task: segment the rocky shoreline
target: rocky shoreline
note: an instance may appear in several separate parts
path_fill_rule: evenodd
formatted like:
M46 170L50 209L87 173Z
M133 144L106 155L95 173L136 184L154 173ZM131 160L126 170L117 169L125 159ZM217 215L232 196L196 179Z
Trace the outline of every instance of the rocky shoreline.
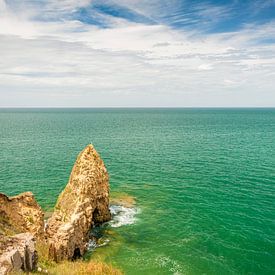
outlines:
M37 269L38 256L36 249L36 241L43 242L48 249L48 255L50 259L56 262L61 262L65 260L74 260L83 256L87 249L89 237L89 232L94 225L103 223L111 219L111 214L109 208L109 179L107 170L101 158L92 145L88 145L78 156L71 173L68 184L58 198L53 214L48 220L47 225L44 224L44 214L41 208L34 198L33 194L29 192L13 197L9 197L4 194L0 193L0 275L22 270L27 272L32 271Z

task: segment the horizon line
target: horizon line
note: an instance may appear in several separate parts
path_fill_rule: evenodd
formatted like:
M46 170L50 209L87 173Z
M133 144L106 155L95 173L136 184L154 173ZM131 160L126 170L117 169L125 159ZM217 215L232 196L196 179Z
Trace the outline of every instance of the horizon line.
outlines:
M81 106L79 107L73 106L26 106L21 107L19 106L5 106L1 107L0 105L0 109L274 109L275 107L275 106L87 106L89 107Z

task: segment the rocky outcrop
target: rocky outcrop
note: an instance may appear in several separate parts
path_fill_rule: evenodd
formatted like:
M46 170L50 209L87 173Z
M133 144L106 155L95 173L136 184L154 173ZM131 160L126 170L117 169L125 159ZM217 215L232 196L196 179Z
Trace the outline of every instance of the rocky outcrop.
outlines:
M49 254L57 262L67 259L73 259L82 256L86 249L90 230L93 225L97 223L102 223L111 219L109 208L109 179L107 171L101 158L92 145L88 145L79 155L75 163L70 176L69 181L63 192L59 196L53 215L48 221L46 228L46 233L50 247Z
M32 234L28 233L24 233L9 237L0 234L0 274L3 275L8 274L22 270L27 272L32 271L36 269L37 259L38 261L37 253L35 249L35 240Z
M32 193L31 192L27 192L13 197L9 197L2 193L0 193L0 233L7 235L12 235L17 233L28 232L32 233L35 237L42 237L44 233L44 215L41 208L36 201Z
M39 238L43 238L44 232L44 215L40 207L31 192L27 192L13 197L9 197L4 194L0 193L0 274L7 274L11 272L15 272L20 270L31 271L35 269L37 261L37 254L35 248L35 237Z

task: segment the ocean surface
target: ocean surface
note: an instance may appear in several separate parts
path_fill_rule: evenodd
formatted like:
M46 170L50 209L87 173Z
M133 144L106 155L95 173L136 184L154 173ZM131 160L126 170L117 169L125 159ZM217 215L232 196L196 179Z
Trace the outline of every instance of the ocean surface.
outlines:
M111 194L115 196L119 195L136 197L136 205L129 209L112 205L114 220L102 228L97 229L102 236L101 244L95 250L91 242L88 258L101 258L123 270L127 274L275 274L275 109L0 109L0 191L12 196L25 191L32 191L45 210L50 210L54 205L58 195L67 183L71 169L78 154L87 144L92 143L103 158L110 175Z

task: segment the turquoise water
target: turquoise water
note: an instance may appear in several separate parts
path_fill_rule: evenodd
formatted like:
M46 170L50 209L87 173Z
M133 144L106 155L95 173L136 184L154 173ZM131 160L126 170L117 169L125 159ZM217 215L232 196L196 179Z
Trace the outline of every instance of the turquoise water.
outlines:
M105 260L121 268L127 274L275 274L275 109L90 109L20 110L0 110L0 191L13 195L28 190L32 191L41 205L47 210L53 206L58 195L67 182L70 171L77 155L88 143L93 143L103 158L109 172L112 192L122 192L136 197L138 212L135 223L118 227L108 228L110 242L106 246L98 248L93 254L104 256Z

